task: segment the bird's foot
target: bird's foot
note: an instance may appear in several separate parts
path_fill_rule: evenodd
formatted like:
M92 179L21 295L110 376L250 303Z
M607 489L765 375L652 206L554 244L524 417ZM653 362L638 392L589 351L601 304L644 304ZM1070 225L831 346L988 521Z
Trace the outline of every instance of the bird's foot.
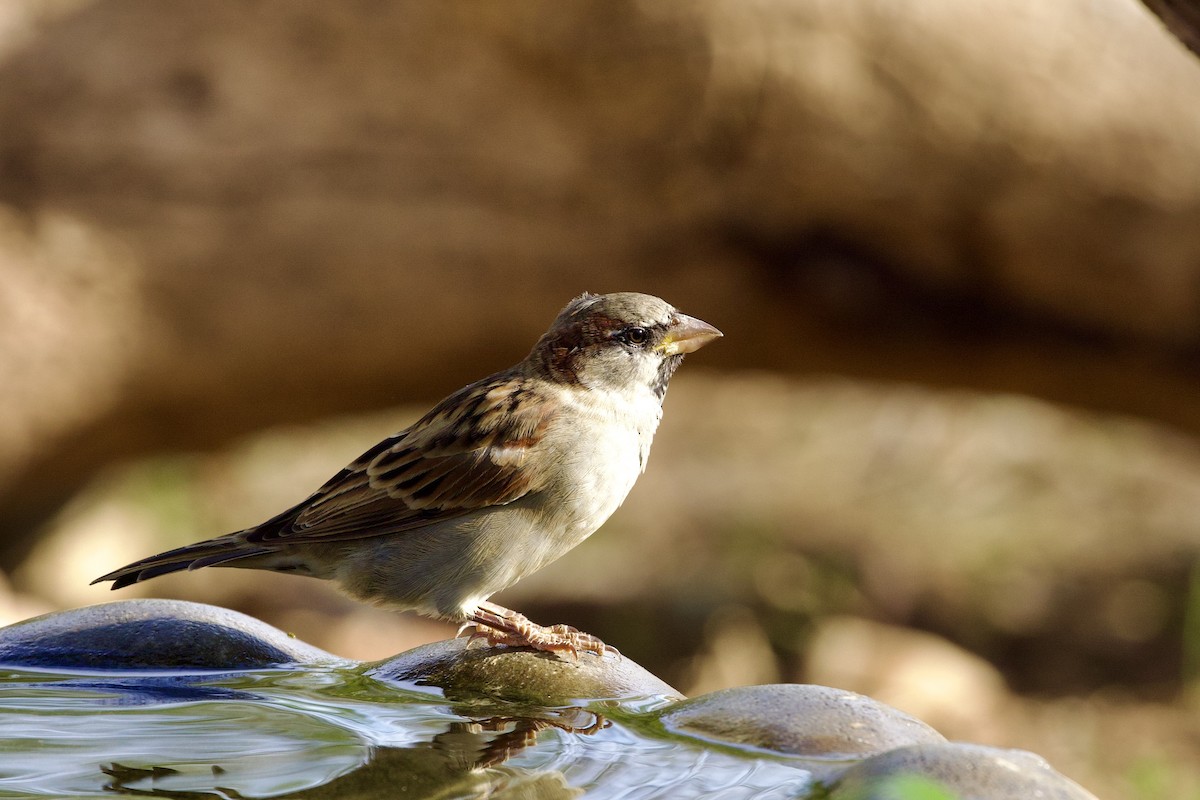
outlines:
M527 647L556 654L568 653L577 660L581 651L601 656L608 652L619 654L616 649L606 644L598 638L565 625L558 625L546 627L533 624L520 632L497 628L477 622L469 640L480 638L485 639L490 646L501 645L512 647Z
M593 636L567 625L540 626L518 613L490 603L482 603L470 618L475 627L468 642L481 638L486 639L489 645L502 645L514 647L527 647L556 654L569 653L577 660L581 651L601 656L609 652L619 656L619 651Z

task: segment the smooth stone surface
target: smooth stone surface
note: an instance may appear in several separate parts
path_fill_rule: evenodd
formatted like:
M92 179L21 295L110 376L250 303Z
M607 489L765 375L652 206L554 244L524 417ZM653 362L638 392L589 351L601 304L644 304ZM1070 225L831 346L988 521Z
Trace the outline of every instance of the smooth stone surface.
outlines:
M182 601L155 599L132 599L47 614L0 628L0 664L40 668L67 668L112 671L158 669L243 670L294 664L343 664L349 662L298 640L252 617L216 606Z
M680 693L629 659L611 654L601 657L585 653L577 659L528 649L480 646L478 642L468 647L466 637L421 646L369 666L365 673L376 680L438 687L450 698L485 697L538 704L544 706L566 705L576 700L621 699L656 696L682 698Z
M1044 759L1028 751L994 748L980 745L946 742L905 747L870 758L847 770L829 796L829 800L891 800L895 797L894 782L907 776L917 776L935 781L960 800L1098 800L1095 796L1053 769Z
M660 719L669 731L819 759L842 760L860 758L900 747L926 742L945 742L944 737L925 723L896 709L859 694L823 686L798 684L775 684L732 688L711 693L676 704L661 712Z

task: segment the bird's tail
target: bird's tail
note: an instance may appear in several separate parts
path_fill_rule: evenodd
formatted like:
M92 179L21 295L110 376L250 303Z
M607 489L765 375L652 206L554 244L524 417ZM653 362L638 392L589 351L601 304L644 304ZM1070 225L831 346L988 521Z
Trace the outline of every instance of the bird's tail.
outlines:
M243 531L174 549L134 562L95 579L92 584L110 581L114 590L145 580L174 572L218 565L239 566L243 565L230 563L272 553L273 550L248 542Z

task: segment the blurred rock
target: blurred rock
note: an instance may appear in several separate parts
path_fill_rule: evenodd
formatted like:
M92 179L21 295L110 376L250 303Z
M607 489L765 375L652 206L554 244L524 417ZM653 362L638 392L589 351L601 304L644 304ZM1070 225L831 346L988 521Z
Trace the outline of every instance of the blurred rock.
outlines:
M900 748L868 759L849 769L830 794L828 800L889 800L898 796L899 782L915 777L932 780L938 788L946 789L957 800L1096 800L1095 796L1054 770L1039 755L1019 750L1005 750L961 743L932 743Z
M687 695L693 696L737 685L778 683L781 679L780 668L770 639L756 615L747 607L728 606L718 609L706 619L703 649L693 657L685 685Z
M103 670L107 671L179 669L222 670L256 669L293 664L345 664L349 663L292 637L247 615L212 606L169 600L129 600L52 613L0 628L0 664L23 667Z
M678 692L627 658L610 654L601 657L583 653L576 659L532 650L469 646L466 638L456 638L419 647L370 666L365 673L378 680L440 687L450 699L491 698L549 706L561 706L580 700L652 697L681 698Z
M986 661L935 635L854 618L834 617L820 621L807 645L802 675L805 681L854 690L912 714L952 738L995 738L1004 728L1003 712L1011 699L1000 672Z

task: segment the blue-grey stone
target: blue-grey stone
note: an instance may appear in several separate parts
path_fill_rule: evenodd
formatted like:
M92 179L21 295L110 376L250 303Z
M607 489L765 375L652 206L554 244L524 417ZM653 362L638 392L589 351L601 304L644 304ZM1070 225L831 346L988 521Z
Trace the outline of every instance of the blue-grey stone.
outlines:
M932 781L960 800L1096 800L1095 796L1053 769L1043 758L1027 751L996 748L972 744L943 742L904 747L870 758L847 770L829 796L829 800L891 800L897 796L899 783L917 778Z
M875 700L849 691L814 685L773 684L732 688L711 693L675 704L660 712L660 719L669 731L735 744L760 748L818 759L841 761L860 758L903 746L924 742L945 742L943 736L920 720Z
M47 614L0 628L0 664L25 667L101 670L235 670L273 667L290 664L341 664L348 663L327 652L300 641L248 615L209 605L175 600L133 599Z

